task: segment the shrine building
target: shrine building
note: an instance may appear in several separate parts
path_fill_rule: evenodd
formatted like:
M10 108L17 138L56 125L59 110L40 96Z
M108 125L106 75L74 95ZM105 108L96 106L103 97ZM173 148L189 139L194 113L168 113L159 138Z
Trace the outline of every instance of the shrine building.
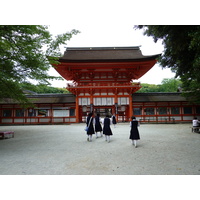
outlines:
M92 112L95 114L99 113L103 118L106 114L115 115L118 121L122 121L124 119L129 119L133 114L132 95L141 88L140 82L133 82L140 78L152 68L155 64L159 55L143 56L139 47L105 47L67 48L64 54L64 56L59 59L60 64L55 66L55 68L60 75L65 79L73 82L68 84L67 88L76 98L76 122L82 122L88 113Z

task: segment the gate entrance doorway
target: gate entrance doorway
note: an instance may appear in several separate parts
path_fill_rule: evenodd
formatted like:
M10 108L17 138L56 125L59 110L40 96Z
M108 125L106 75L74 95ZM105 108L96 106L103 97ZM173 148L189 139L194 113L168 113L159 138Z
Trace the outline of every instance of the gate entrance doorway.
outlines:
M129 121L129 107L128 105L124 106L119 106L117 112L115 106L115 105L111 106L94 106L93 111L95 117L99 112L101 118L105 118L107 114L108 115L111 117L113 115L115 115L117 119L117 122L125 122ZM79 122L86 122L86 119L88 115L91 111L91 107L89 106L79 106Z
M105 118L107 114L108 115L111 117L114 113L114 109L112 107L108 106L104 107L106 106L102 107L95 107L94 110L94 115L100 114L101 119L102 118Z
M105 118L107 114L108 115L111 117L113 113L114 115L115 113L115 111L113 106L94 106L93 112L95 117L99 112L101 118ZM79 109L79 122L86 122L86 119L88 115L91 111L91 110L90 106L80 106Z

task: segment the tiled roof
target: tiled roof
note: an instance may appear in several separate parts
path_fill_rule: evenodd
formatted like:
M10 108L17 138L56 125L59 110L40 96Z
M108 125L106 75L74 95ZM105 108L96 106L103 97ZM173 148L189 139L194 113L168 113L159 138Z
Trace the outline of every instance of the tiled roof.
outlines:
M166 102L170 101L168 102L183 101L188 101L184 98L186 97L181 96L181 93L177 92L178 93L134 93L133 96L133 103L134 101L137 102L160 102L164 101Z
M80 47L82 48L74 47L67 47L63 57L60 58L60 61L74 61L95 60L144 60L149 59L147 60L156 59L160 54L153 55L147 56L143 56L139 46L135 46L137 47Z
M75 103L75 96L72 94L35 94L31 95L26 95L29 100L31 100L32 103L39 103L43 104L48 103L56 103L54 104L63 103ZM0 104L16 104L16 102L11 99L7 98L4 98L6 99L0 101Z
M59 103L75 103L75 96L72 94L38 94L36 95L27 95L28 99L29 99L34 103L56 103L54 104Z
M188 101L184 98L186 97L181 96L181 93L177 93L179 92L175 93L134 93L133 96L133 102L175 102ZM55 104L64 103L74 103L75 105L75 95L71 94L37 94L35 95L27 95L28 99L29 99L34 103L46 104L49 103ZM1 101L0 104L15 104L17 103L10 99L4 99L4 101Z

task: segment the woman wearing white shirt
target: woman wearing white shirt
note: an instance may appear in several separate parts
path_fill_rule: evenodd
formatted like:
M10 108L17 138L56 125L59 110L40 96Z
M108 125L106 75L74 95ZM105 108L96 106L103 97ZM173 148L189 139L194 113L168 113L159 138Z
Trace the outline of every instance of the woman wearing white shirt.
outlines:
M200 121L196 118L198 117L194 117L193 122L192 120L193 126L194 127L199 127L199 125Z
M193 127L198 127L199 127L200 121L196 118L198 117L194 117L193 122L192 120ZM196 132L200 129L196 128L197 129L194 128L194 132Z

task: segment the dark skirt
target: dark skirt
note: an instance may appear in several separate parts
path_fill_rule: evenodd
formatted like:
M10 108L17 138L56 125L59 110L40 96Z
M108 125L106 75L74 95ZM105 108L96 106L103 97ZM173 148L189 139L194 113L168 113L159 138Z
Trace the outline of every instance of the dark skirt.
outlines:
M102 131L102 127L99 120L99 117L95 117L95 132L101 132Z
M112 122L113 124L117 124L116 119L116 117L114 116L112 116Z
M89 124L88 132L87 130L87 135L90 135L95 134L94 130L93 121L93 117L90 122L90 117L87 118L87 123L86 123L88 127Z
M134 140L139 140L140 138L139 132L138 129L138 121L131 121L131 126L130 135L129 139Z
M105 135L113 135L110 127L110 119L109 118L105 118L104 120L103 133Z

